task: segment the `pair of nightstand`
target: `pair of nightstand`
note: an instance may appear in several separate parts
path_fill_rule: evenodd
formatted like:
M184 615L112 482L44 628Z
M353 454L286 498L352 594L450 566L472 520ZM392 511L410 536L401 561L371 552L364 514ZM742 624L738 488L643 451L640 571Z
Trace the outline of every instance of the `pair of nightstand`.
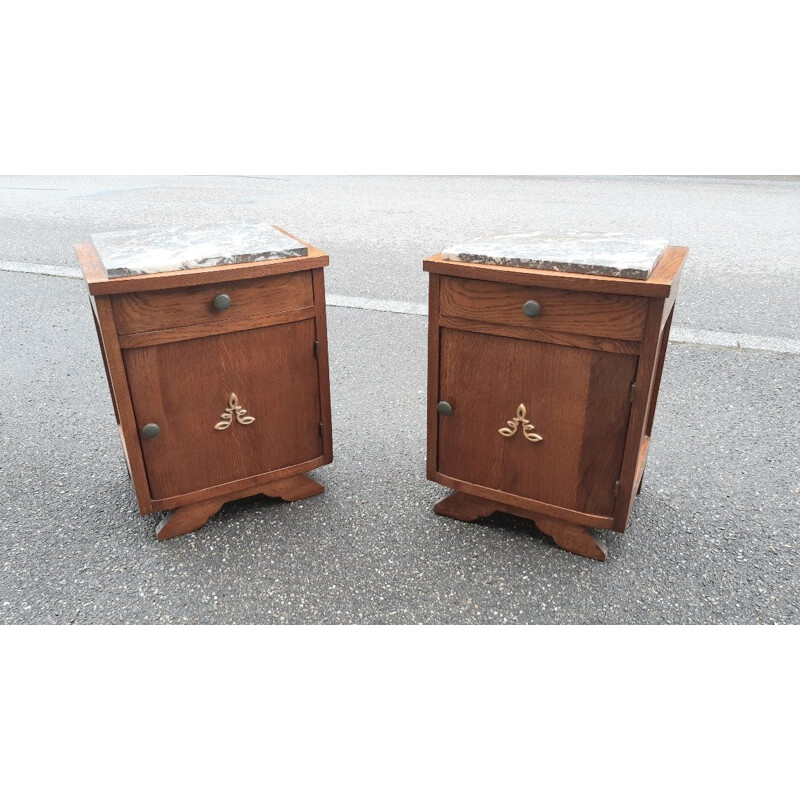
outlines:
M606 550L587 529L625 530L635 493L641 486L680 272L688 250L669 246L648 279L568 273L497 264L471 263L434 256L423 263L430 276L428 429L428 478L457 490L434 507L439 514L469 521L501 511L527 518L565 550L602 560ZM329 262L326 254L297 240L307 251L276 259L109 278L93 245L77 247L90 294L119 429L141 513L172 510L156 531L160 540L198 529L227 501L261 493L291 501L323 492L323 487L303 473L333 461L323 269Z

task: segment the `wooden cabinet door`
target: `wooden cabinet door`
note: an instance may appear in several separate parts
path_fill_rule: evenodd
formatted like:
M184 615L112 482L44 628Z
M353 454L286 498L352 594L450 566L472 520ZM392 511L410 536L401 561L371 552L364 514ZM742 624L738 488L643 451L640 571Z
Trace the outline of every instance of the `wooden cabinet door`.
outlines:
M466 482L590 514L612 516L615 502L615 484L619 479L630 408L630 387L635 377L638 356L598 351L446 329L441 330L439 399L451 403L453 415L439 416L437 466L439 473ZM524 405L524 417L532 427L526 439L526 423L513 421Z
M162 431L154 438L140 440L152 498L163 499L304 463L321 455L319 383L314 347L315 325L313 318L299 322L124 350L124 358L138 429L149 423L156 423Z

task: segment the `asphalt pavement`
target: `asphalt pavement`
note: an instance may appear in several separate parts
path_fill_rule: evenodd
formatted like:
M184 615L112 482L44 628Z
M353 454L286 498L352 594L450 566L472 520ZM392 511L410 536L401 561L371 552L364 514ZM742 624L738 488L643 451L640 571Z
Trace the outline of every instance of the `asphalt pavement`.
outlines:
M363 178L14 178L0 178L0 621L7 623L798 623L800 619L798 453L800 360L790 352L800 337L797 266L800 247L800 183L687 179ZM503 515L471 525L433 515L432 506L447 490L425 480L426 317L418 314L333 306L329 312L335 462L312 475L326 485L326 494L296 503L251 498L226 505L200 532L158 544L153 535L159 516L140 517L125 467L83 282L36 272L77 270L72 246L97 231L226 219L268 219L331 253L326 285L331 294L417 308L427 293L420 260L443 246L500 224L557 229L623 230L667 237L691 248L674 324L688 331L718 332L723 343L749 336L785 344L753 350L672 342L669 349L645 483L626 533L599 532L610 554L603 564L562 552L528 522Z

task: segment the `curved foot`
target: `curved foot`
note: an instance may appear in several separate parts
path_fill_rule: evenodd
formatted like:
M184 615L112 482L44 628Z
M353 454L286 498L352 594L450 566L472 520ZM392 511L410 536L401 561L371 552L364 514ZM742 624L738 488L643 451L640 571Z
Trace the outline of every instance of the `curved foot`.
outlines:
M324 492L324 486L303 473L286 478L278 480L260 487L259 492L267 496L281 499L285 501L294 501L314 496Z
M606 560L607 552L605 545L596 539L585 526L544 517L535 517L534 521L538 529L543 533L552 538L559 547L572 553L601 561Z
M156 529L156 538L161 541L198 530L207 522L210 517L220 509L224 501L220 499L213 499L181 507L170 512L159 524Z
M198 530L207 522L209 518L228 502L259 494L291 501L307 498L324 492L324 486L303 474L293 476L230 494L220 496L177 508L169 513L159 524L156 529L157 539L161 541Z
M479 518L491 516L498 509L496 504L490 501L470 495L460 491L456 491L434 505L435 513L462 521L471 522Z
M601 561L606 559L607 552L604 544L596 539L585 526L542 516L530 511L474 496L461 491L455 491L434 506L434 511L438 514L467 522L491 516L494 512L501 512L525 518L534 522L539 531L551 538L557 546L572 553Z

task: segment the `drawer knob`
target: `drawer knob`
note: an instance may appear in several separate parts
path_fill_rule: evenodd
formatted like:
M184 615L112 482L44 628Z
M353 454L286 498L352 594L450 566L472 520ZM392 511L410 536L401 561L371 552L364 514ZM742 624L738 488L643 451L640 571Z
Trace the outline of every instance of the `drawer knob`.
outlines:
M453 407L449 402L445 401L440 401L437 405L437 410L439 414L443 416L447 416L452 415L453 411Z
M227 309L231 307L232 303L231 297L227 294L218 294L214 299L213 304L216 309L221 311Z
M141 432L141 437L144 439L149 439L157 437L161 431L159 425L155 423L148 423L142 427Z
M541 314L541 305L537 301L533 300L529 300L523 304L522 309L524 314L529 317L535 317Z

